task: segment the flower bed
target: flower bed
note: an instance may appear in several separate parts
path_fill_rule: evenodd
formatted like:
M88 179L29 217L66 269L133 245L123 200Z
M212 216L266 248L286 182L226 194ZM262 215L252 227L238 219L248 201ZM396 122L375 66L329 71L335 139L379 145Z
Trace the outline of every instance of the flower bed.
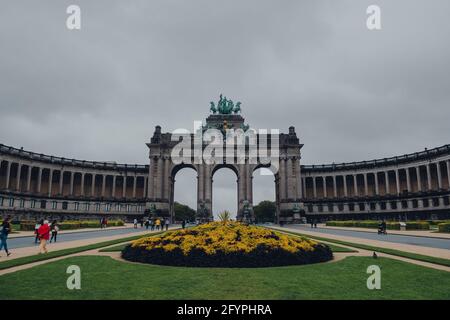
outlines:
M289 236L260 227L250 226L237 222L214 222L191 228L169 232L157 237L147 237L134 241L123 250L122 257L127 260L162 265L200 267L264 267L307 264L327 261L334 258L329 247L309 239Z

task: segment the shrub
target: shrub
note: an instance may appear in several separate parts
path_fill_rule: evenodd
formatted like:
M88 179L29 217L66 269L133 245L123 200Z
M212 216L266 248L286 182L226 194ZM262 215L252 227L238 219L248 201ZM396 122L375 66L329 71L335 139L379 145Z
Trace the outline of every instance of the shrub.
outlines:
M430 225L429 222L423 221L415 221L413 222L406 222L406 229L409 230L428 230L430 229Z
M163 265L198 267L264 267L305 264L321 262L331 260L333 256L329 247L309 239L290 236L260 227L250 226L237 222L214 222L187 229L172 231L158 237L146 237L135 241L124 249L122 253L123 258L132 261Z
M432 226L436 226L442 223L450 223L450 220L428 220L428 223Z
M450 233L450 222L446 223L442 223L438 224L438 228L439 232L448 233Z
M348 227L371 228L378 228L379 224L379 221L369 220L364 221L327 221L326 226ZM423 221L413 221L409 222L406 222L406 230L428 230L430 226L429 222ZM387 221L386 224L387 229L392 230L400 230L400 222Z
M96 220L92 220L74 221L66 220L68 221L58 222L59 230L72 230L84 228L100 228L100 223ZM20 224L20 231L34 231L35 223L37 222L31 221L22 221ZM121 220L108 220L108 226L124 226L124 222Z

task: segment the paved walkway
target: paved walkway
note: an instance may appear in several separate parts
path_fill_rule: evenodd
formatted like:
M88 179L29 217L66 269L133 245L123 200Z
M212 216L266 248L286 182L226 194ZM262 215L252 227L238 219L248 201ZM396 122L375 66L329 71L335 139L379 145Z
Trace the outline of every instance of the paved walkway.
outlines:
M342 229L325 227L310 228L310 225L286 225L285 227L302 232L306 231L308 232L319 233L328 236L332 235L335 236L341 236L353 238L351 241L355 241L355 238L359 239L374 240L378 242L383 242L412 245L429 248L443 249L450 250L450 239L437 238L435 237L418 236L402 234L393 234L387 229L388 235L380 235L376 232L371 231L355 230Z
M281 230L301 233L307 235L322 237L330 239L337 240L367 245L392 249L436 257L450 259L450 250L447 249L415 245L407 243L401 243L393 241L388 241L380 237L385 237L387 236L368 234L370 236L378 236L379 238L374 239L361 232L356 232L356 234L346 235L331 233L332 232L341 230L330 230L323 228L312 229L308 227L296 225L291 225L283 227L272 227L272 228ZM405 236L396 236L400 238ZM440 239L431 239L435 241ZM442 240L445 241L450 241L450 240Z
M145 228L138 227L136 230L132 227L114 227L116 228L111 228L91 230L80 231L74 232L64 232L58 233L57 239L57 243L67 242L79 240L85 240L92 239L101 238L109 236L124 235L133 236L131 235L145 231L149 232L150 229L146 230ZM30 236L20 237L13 237L8 240L8 245L9 249L14 249L37 246L39 245L35 243L35 239L34 234Z
M389 234L394 235L404 235L417 236L435 238L439 238L450 239L450 233L441 233L431 230L407 230L403 231L399 230L387 230ZM328 229L342 230L346 230L359 232L363 232L378 233L377 229L369 228L344 227L328 226L324 224L318 224L318 227Z
M144 235L159 232L157 231L151 231L144 228L132 229L134 228L125 228L118 230L111 230L92 232L91 231L66 234L66 238L65 241L59 241L55 243L48 243L47 247L49 251L54 251L83 246L106 241L115 240L132 236ZM34 238L25 237L27 238L23 238L9 239L8 244L12 256L7 257L4 251L0 252L0 262L37 254L39 253L39 246L34 244ZM10 246L10 242L19 241L26 241L26 246L19 247L14 249ZM169 230L179 227L175 225L169 228ZM75 239L71 239L74 237L75 235Z
M86 228L70 230L60 230L57 235L64 234L83 232L102 231L108 230L129 228L133 227L133 224L126 224L123 226L111 226L104 229L100 228ZM20 231L9 234L8 238L10 239L14 238L29 237L33 237L35 236L34 231Z

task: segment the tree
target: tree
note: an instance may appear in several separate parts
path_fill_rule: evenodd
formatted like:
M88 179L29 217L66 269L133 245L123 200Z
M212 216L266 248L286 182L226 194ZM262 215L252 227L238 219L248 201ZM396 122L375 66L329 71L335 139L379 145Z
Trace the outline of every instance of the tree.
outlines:
M275 203L276 202L264 200L266 201L261 201L258 205L254 206L253 209L256 220L258 223L265 222L275 222L276 211L276 207Z
M182 220L193 221L195 220L196 212L195 210L186 205L181 204L177 202L174 202L174 206L175 220L179 220L178 221Z

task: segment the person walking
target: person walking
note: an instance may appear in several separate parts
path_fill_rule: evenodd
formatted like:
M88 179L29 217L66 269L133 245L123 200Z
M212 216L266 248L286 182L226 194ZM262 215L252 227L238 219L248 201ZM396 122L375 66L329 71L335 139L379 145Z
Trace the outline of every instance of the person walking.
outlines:
M42 220L38 222L37 221L34 228L35 236L35 244L37 244L39 239L38 229L39 229L42 223Z
M55 243L57 240L57 236L59 229L59 227L56 220L54 220L51 225L51 234L50 243L54 240Z
M48 251L46 245L50 237L50 228L48 224L48 221L47 220L43 222L38 230L39 237L40 241L40 249L39 254L44 253L48 253Z
M150 223L148 218L147 220L146 218L145 223L146 230L148 230Z
M168 230L169 226L169 220L167 217L165 220L164 226L165 224L166 232Z
M150 220L151 231L154 231L155 227L155 220L153 219Z
M186 223L186 222L183 218L182 223L182 229L185 229Z
M163 231L164 230L165 220L163 217L161 220L161 231Z
M3 248L8 256L12 255L10 254L12 253L8 251L7 243L7 239L8 235L11 231L11 225L9 221L11 219L8 217L6 217L1 226L0 235L0 252Z
M159 232L159 230L161 223L160 219L158 219L160 218L156 219L155 224L157 232L158 230Z
M137 229L138 220L135 218L133 222L134 224L134 229Z

